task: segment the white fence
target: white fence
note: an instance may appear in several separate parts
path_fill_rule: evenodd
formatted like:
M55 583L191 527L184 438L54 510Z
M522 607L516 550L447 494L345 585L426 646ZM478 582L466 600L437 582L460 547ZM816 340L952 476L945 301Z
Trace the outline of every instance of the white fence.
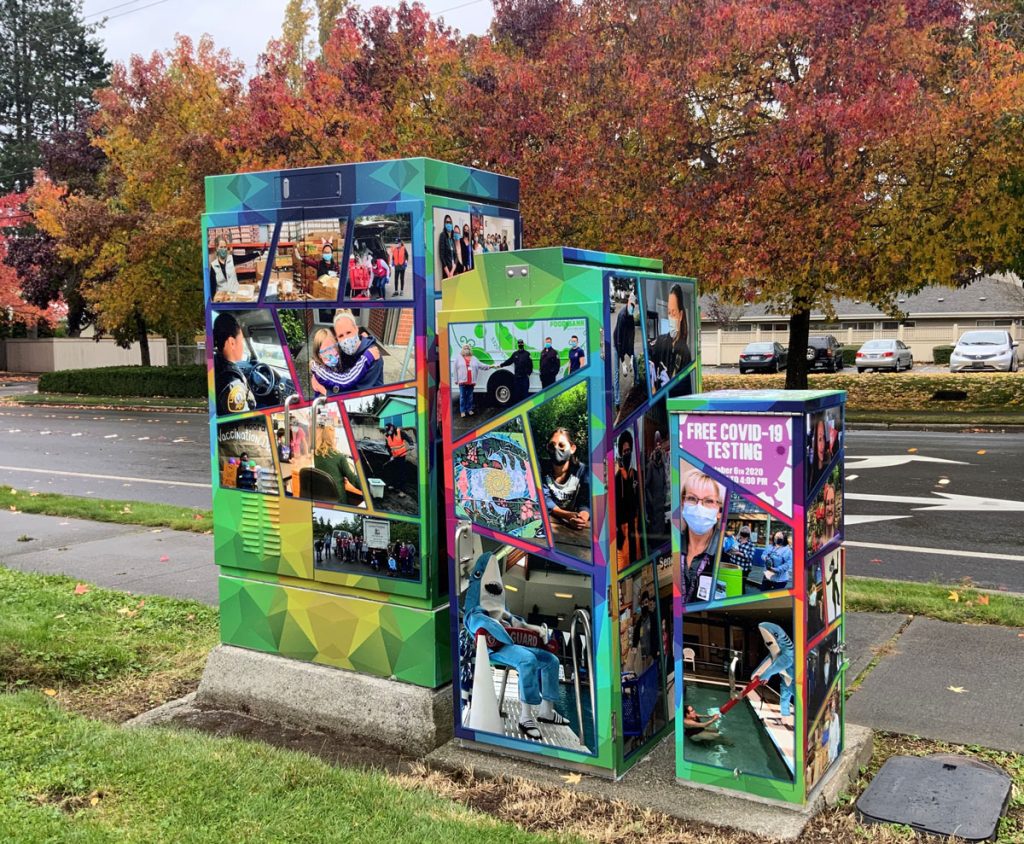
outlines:
M847 347L859 348L862 343L872 339L900 339L911 349L915 362L925 363L933 361L933 347L941 345L953 345L964 331L977 329L973 323L961 326L956 324L931 327L901 327L894 329L850 329L818 330L812 324L810 335L831 334ZM701 352L703 366L736 366L742 349L750 342L776 341L787 348L789 340L788 330L763 330L758 326L753 326L749 329L740 331L701 328ZM1024 340L1024 330L1020 324L1007 329L1016 340Z
M3 342L6 349L6 361L3 366L10 372L33 373L123 365L141 365L141 356L137 343L127 349L119 348L112 339L93 340L89 339L50 338L46 339L9 339ZM152 366L164 366L168 364L167 342L164 338L149 337L149 346Z

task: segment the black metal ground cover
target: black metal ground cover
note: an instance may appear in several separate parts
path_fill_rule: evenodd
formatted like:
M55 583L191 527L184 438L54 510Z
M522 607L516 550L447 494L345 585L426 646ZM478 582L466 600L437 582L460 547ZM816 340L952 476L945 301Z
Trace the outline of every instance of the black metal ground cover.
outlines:
M971 757L951 755L935 755L927 757L894 756L887 760L857 802L858 817L864 822L904 824L921 832L973 841L995 840L999 820L1008 805L1012 783L1011 778L1000 769Z

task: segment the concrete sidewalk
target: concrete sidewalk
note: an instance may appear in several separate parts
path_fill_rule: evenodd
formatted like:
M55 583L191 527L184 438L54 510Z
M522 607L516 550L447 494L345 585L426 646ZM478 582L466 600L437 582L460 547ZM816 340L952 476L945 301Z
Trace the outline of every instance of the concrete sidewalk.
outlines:
M1024 631L998 627L957 624L893 614L850 612L847 617L848 684L861 675L877 656L878 662L847 701L847 720L877 729L1024 753L1024 705L1018 691L1024 672ZM156 594L195 599L213 605L217 604L217 570L213 563L213 537L205 535L0 511L0 564L18 570L65 574L100 585L143 594Z

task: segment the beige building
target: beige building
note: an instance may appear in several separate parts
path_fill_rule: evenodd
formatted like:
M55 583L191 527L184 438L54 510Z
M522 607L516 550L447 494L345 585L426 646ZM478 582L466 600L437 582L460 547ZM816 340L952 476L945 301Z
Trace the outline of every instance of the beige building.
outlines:
M915 362L932 362L934 346L954 344L963 331L984 327L1005 328L1015 340L1024 340L1024 291L1021 280L1015 276L986 276L961 289L934 286L897 300L898 307L908 316L902 321L894 319L866 302L841 298L836 304L836 319L829 319L821 312L812 312L810 331L812 335L831 334L847 347L858 348L865 340L897 338L911 348ZM788 347L788 316L768 313L763 305L716 308L711 296L701 296L701 341L702 363L707 366L736 366L741 350L749 343L757 341L776 341Z

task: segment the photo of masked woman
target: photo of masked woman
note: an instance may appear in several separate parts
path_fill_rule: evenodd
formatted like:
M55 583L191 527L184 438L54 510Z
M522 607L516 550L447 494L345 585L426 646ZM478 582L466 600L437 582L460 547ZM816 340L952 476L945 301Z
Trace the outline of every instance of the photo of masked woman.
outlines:
M685 603L714 599L714 580L716 556L722 540L721 521L725 489L706 474L684 462L681 466L681 479L682 517L680 545L681 556L680 589Z
M693 355L689 345L689 330L682 286L675 283L669 291L664 313L659 306L656 310L659 324L664 325L667 321L667 329L658 334L651 344L648 359L650 388L653 393L665 386L685 369L693 361ZM654 282L647 281L648 301L651 297L651 292L658 289Z
M589 555L591 504L589 474L586 464L580 460L577 438L569 429L560 426L552 432L547 445L548 458L542 462L542 484L544 501L549 515L556 547L575 556L579 556L579 551L574 549L585 549Z
M313 392L319 396L332 396L345 392L353 392L383 384L383 365L378 347L372 338L360 339L354 318L338 320L337 316L335 324L348 332L342 339L331 328L321 328L314 334L310 349L310 367ZM351 315L349 311L339 311L339 315L346 314Z

